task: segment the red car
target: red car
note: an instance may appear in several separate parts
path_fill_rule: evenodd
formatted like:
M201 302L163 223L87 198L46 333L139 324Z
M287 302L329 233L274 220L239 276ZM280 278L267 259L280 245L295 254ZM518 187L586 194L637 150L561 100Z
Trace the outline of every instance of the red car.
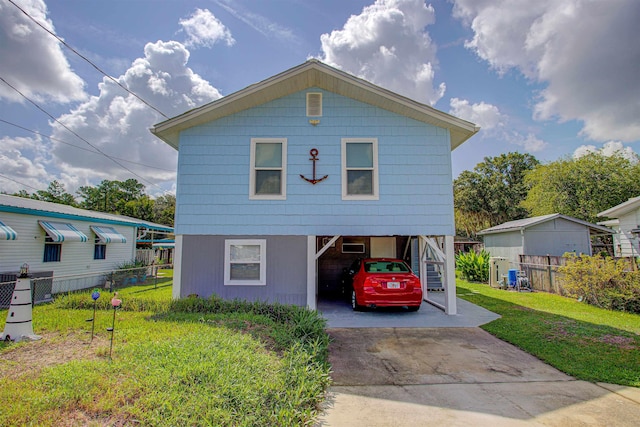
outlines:
M386 258L369 258L356 260L346 272L349 277L347 281L351 282L351 302L353 310L359 310L365 307L399 307L406 306L411 312L419 309L422 302L423 296L420 280L411 270L409 266L402 260Z

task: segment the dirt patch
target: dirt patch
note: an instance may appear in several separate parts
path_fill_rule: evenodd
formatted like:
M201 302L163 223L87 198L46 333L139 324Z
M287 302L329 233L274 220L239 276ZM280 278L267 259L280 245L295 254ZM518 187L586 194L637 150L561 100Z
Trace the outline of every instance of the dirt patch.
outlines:
M608 344L613 345L621 349L631 350L636 348L635 344L635 340L633 338L607 334L602 336L598 338L598 341Z
M76 360L96 360L108 357L109 341L106 337L95 337L90 343L90 334L84 333L74 333L63 335L58 332L42 334L42 339L35 341L12 344L0 354L0 378L15 378L25 374L36 373L46 367L70 362Z

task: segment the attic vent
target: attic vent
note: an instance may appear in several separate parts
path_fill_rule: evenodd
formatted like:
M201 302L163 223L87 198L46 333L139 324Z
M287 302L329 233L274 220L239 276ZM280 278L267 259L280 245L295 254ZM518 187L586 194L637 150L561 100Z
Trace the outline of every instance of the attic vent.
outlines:
M307 117L322 117L322 93L307 93L306 102Z

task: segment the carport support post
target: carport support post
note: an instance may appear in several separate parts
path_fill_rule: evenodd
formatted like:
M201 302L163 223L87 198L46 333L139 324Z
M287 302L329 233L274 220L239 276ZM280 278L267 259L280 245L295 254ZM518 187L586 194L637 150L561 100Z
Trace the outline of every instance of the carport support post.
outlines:
M448 315L457 315L456 287L455 266L454 236L444 236L445 269L444 285L445 295L445 313Z
M316 235L311 236L307 236L307 308L314 311L317 307L316 302L316 268L317 264L316 249Z

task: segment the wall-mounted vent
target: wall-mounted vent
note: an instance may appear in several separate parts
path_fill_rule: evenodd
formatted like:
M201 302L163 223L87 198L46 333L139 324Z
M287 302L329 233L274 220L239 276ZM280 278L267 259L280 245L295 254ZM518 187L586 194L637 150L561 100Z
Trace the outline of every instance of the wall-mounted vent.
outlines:
M306 93L306 109L308 117L322 117L322 93Z

